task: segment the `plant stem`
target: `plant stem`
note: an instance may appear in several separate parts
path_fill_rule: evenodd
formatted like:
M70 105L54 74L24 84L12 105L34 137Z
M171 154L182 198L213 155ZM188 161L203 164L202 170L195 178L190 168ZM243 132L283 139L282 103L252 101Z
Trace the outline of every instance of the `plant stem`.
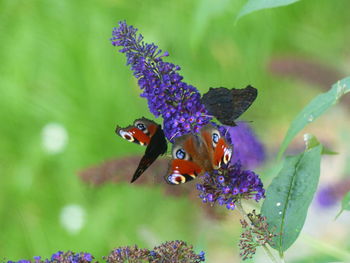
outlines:
M236 207L240 213L243 217L244 219L251 228L255 228L255 227L251 222L249 218L243 208L240 201L239 201L237 202L236 203ZM271 252L269 248L265 245L262 245L263 248L265 252L270 259L273 263L279 263L279 262ZM282 258L280 258L280 262L283 263L284 263L284 259Z

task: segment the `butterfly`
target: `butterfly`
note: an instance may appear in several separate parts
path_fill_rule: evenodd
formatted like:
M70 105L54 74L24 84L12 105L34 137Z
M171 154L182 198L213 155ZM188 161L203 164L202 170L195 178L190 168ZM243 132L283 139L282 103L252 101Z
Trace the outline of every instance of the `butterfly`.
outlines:
M226 164L230 161L232 154L232 147L228 144L226 140L212 124L209 124L201 128L199 134L187 134L175 139L172 149L172 158L167 175L165 177L166 181L171 184L180 184L194 179L205 172L209 172L220 167L222 163Z
M257 96L257 89L249 85L243 89L229 89L221 87L217 88L210 88L210 90L202 96L201 101L210 115L215 116L222 124L232 126L236 126L234 121L248 109L255 100Z
M161 126L151 120L147 119L143 117L134 121L133 125L123 128L117 126L115 132L120 136L125 139L129 141L143 146L147 146L145 153L141 159L137 168L132 178L131 183L137 180L148 167L161 155L167 152L167 141Z

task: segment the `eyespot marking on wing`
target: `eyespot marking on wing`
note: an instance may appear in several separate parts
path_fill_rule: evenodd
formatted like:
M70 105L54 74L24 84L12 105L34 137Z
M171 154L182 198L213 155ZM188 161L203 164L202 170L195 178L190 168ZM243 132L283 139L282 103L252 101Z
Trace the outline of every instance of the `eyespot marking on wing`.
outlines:
M232 149L230 148L225 148L224 153L223 160L224 164L226 164L231 160L232 154Z
M120 136L130 142L133 142L135 140L134 137L131 132L125 131L124 130L120 130L119 133Z
M220 134L218 130L213 130L212 133L212 141L213 147L216 147L218 143L220 138L221 138Z
M167 182L169 182L171 184L176 184L185 183L186 181L185 175L184 177L183 175L176 173L174 173L170 175L167 178Z
M173 159L189 160L190 158L189 154L180 146L174 146L172 151L172 155Z
M137 120L139 121L135 121L135 127L142 131L143 133L148 134L149 134L149 132L146 125L143 121Z

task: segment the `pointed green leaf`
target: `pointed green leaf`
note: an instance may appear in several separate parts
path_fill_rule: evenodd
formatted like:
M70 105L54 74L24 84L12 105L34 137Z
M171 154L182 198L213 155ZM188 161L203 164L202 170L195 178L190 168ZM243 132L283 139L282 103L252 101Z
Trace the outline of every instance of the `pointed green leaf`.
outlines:
M300 0L248 0L246 4L242 7L236 19L236 22L242 17L253 12L264 9L285 6L296 2Z
M350 192L348 192L344 197L342 201L342 208L343 210L347 210L350 211Z
M342 201L342 206L340 211L337 215L335 219L337 219L341 214L344 210L346 210L350 211L350 192L349 192L347 193L346 193Z
M309 206L316 191L319 179L320 171L320 163L322 148L320 144L298 155L287 157L281 170L277 176L273 180L266 193L266 198L262 207L262 214L266 216L270 230L278 234L275 238L272 247L276 249L281 254L293 244L297 238L304 224Z
M308 134L304 134L304 139L306 147L306 150L309 150L319 145L320 145L320 143L316 137L314 135L310 134L306 133Z
M350 91L350 76L341 80L337 83L333 85L331 89L327 92L319 95L312 100L297 116L292 122L283 141L280 149L278 155L279 159L290 143L293 139L307 124L312 122L325 112L328 109L333 105L337 103L340 97Z
M316 137L314 135L310 134L304 134L304 139L306 147L307 151L308 150L319 145L320 143ZM322 147L322 154L327 155L334 155L339 153L332 151L329 149L323 146Z

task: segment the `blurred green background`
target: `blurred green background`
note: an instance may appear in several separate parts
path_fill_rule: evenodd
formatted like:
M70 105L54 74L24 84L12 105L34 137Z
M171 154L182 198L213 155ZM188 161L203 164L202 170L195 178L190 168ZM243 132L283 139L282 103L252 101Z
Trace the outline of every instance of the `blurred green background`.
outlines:
M59 250L88 251L100 259L116 246L137 244L148 248L167 240L182 239L194 245L197 251L207 251L208 262L239 262L237 243L240 232L238 215L234 212L217 221L207 218L200 208L185 197L164 196L160 186L151 187L112 183L97 187L86 184L77 175L78 171L111 159L142 152L143 148L127 143L114 134L115 124L126 126L142 115L152 119L145 100L139 97L139 90L130 70L125 65L125 57L110 44L111 31L121 19L138 28L148 42L154 42L162 49L171 53L167 60L181 66L185 81L195 86L203 93L210 87L224 86L240 88L250 84L259 89L258 100L243 118L253 121L252 125L266 146L271 157L276 153L290 122L299 110L314 96L339 79L350 74L350 23L349 18L350 2L346 0L301 1L290 6L260 11L244 17L235 25L235 17L245 1L239 0L180 0L174 1L128 0L0 0L0 257L15 260L40 255L46 257ZM339 133L334 124L339 118L340 131L346 131L345 122L349 120L348 105L344 104L310 128L316 135L336 145ZM315 256L320 263L333 256L310 245L303 256L307 263ZM65 227L64 211L69 211L67 218L79 217L81 229ZM275 172L269 166L259 171L266 185ZM349 246L349 238L339 240L345 248ZM346 167L346 157L340 157L343 162L338 173L343 174L341 167ZM290 66L292 59L298 58L297 67ZM304 67L304 72L312 71L303 76L296 71ZM348 140L347 131L340 140Z

